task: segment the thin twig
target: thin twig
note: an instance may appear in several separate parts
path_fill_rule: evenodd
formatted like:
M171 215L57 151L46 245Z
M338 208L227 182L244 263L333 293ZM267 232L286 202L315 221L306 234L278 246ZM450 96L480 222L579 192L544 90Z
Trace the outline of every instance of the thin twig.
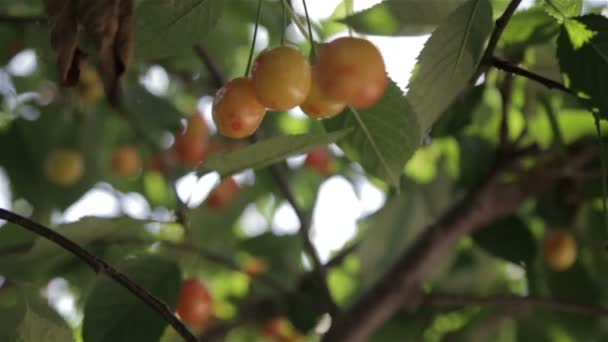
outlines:
M281 168L280 164L275 164L270 166L270 171L280 191L293 208L300 223L299 234L303 243L306 254L310 257L317 280L323 291L323 293L329 307L330 314L333 318L338 313L338 309L337 305L334 301L327 283L326 276L326 271L322 264L320 257L310 238L310 233L311 223L309 218L299 206L291 189L289 183L285 174Z
M349 245L341 250L330 259L324 266L326 269L338 266L342 264L346 258L356 251L359 247L359 243L355 241L355 243Z
M498 148L499 158L502 158L510 147L509 142L510 129L509 128L509 115L512 95L513 89L513 74L507 74L503 82L501 89L502 104L501 115L501 119L499 129L499 146Z
M158 313L187 341L196 341L196 337L192 335L185 325L174 315L169 307L159 299L129 278L129 277L116 269L102 259L96 256L74 242L60 234L48 228L29 219L4 209L0 208L0 218L22 227L60 246L85 262L97 273L103 273L119 284L124 287Z
M194 46L194 50L197 55L203 62L207 68L213 80L214 84L218 89L222 87L227 81L219 67L213 60L205 48L203 48L202 44L197 44Z
M568 88L561 83L550 79L532 72L519 67L516 65L507 61L494 56L491 60L492 65L498 69L518 75L530 79L539 83L551 89L555 89L559 90L568 94L574 94L574 91Z
M528 308L537 308L537 307L597 317L608 317L608 308L549 298L533 297L525 297L510 295L497 295L484 297L480 296L456 294L452 294L432 293L425 296L423 303L427 304L445 306L468 306L472 305L481 306L491 305L505 307L513 309Z
M480 64L477 71L471 81L474 84L479 77L489 69L492 63L491 60L498 43L509 21L520 4L522 0L511 0L511 1L501 16L496 20L494 28L492 32L485 50L482 56Z

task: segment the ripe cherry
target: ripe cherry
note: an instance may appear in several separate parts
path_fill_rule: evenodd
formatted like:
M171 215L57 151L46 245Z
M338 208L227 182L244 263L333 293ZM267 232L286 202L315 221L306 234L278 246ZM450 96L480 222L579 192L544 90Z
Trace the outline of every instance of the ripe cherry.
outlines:
M319 82L318 67L312 67L312 76L311 87L308 95L304 102L299 106L308 116L316 119L333 117L343 111L347 104L345 103L334 99L327 94L321 86Z
M201 326L207 323L210 319L212 315L212 298L210 292L204 283L197 279L191 278L184 281L182 284L177 303L177 312L182 321L193 326Z
M202 140L201 138L190 138L186 135L180 135L175 138L174 148L178 158L184 165L192 167L198 166L200 164L204 161L207 155L209 146L207 142Z
M149 169L159 172L163 175L167 175L169 171L177 165L178 160L177 154L174 149L165 150L161 151L155 155L149 160L148 165Z
M543 253L550 268L556 271L563 271L571 267L576 260L577 254L577 245L575 240L571 233L563 230L553 230L548 232L543 241Z
M117 148L114 152L112 157L111 166L112 171L115 175L123 177L129 177L134 175L138 173L140 169L141 163L141 158L137 148L131 145L122 145Z
M81 153L77 151L68 149L57 149L50 152L45 161L45 173L50 182L62 186L69 186L75 184L82 178L84 171L84 162Z
M268 262L263 258L259 257L255 257L248 260L243 266L243 271L251 277L255 277L268 272L269 267Z
M281 46L263 51L256 59L252 69L252 80L257 95L263 105L273 110L288 110L301 104L306 98L309 92L311 83L311 73L310 66L306 58L300 51L293 47L287 46Z
M328 95L340 101L344 101L355 108L364 109L372 106L382 97L388 84L388 79L382 55L372 43L365 39L350 37L342 37L321 45L318 50L318 64L320 83Z
M198 139L207 140L209 135L208 128L202 116L199 112L195 112L188 118L186 127L182 135L192 139Z
M256 94L251 80L241 77L231 81L218 91L214 100L213 109L213 119L220 133L228 137L235 138L243 138L249 136L254 133L261 123L265 113L265 108L260 102Z
M308 168L317 172L323 176L329 176L331 173L331 156L328 150L324 148L320 148L310 151L307 155L304 164Z
M236 194L240 189L240 187L236 181L231 177L226 179L225 179L214 189L210 193L206 201L206 204L208 208L216 210L221 210L229 206L230 203Z

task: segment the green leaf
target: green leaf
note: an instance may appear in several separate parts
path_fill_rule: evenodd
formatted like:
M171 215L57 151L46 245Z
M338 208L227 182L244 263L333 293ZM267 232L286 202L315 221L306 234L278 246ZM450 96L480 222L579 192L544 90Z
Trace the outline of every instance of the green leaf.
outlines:
M12 341L16 340L16 335L18 331L18 328L24 317L27 311L25 299L20 294L16 287L4 285L0 289L0 318L0 339L2 341Z
M474 87L469 90L453 103L445 113L436 123L433 127L431 134L434 137L441 137L459 134L469 123L470 125L475 110L482 100L485 89L485 85L482 84Z
M350 159L358 162L365 168L367 172L380 178L395 187L399 187L399 181L404 165L419 145L421 135L418 120L402 92L394 82L390 81L389 85L383 98L375 105L369 109L357 111L351 108L333 118L322 121L328 131L334 131L350 127L354 128L353 132L338 144Z
M166 99L153 95L139 85L131 84L126 87L124 99L128 114L135 124L151 137L155 137L155 141L163 132L176 132L181 128L180 121L183 117L176 107Z
M523 262L526 266L531 263L537 252L536 241L524 221L515 216L513 216L494 223L488 227L484 227L472 235L474 242L480 247L495 256L519 265Z
M283 235L279 236L271 233L264 233L264 234L242 241L239 245L239 249L247 252L255 256L264 258L269 264L271 272L281 274L296 274L301 268L301 241L298 235Z
M558 23L543 10L540 8L535 7L527 10L516 12L505 29L499 43L499 47L507 51L511 55L517 53L516 60L519 60L525 49L533 45L547 42L560 32Z
M450 200L451 188L448 177L441 173L434 182L424 186L416 184L406 178L402 183L401 190L398 195L394 195L388 199L384 207L361 222L365 229L361 235L361 241L356 253L361 263L360 275L362 288L368 286L374 282L381 273L385 269L394 262L395 258L417 235L428 223L446 208Z
M459 138L460 157L459 160L459 171L458 184L468 189L477 185L479 181L489 173L495 161L496 153L494 146L488 141L477 136L463 136Z
M100 276L86 302L84 309L83 335L84 341L90 342L103 341L158 341L168 323L159 314L122 286L104 276ZM131 279L154 295L170 307L174 307L177 297L181 280L179 268L174 263L158 257L147 257L130 261L122 269Z
M292 155L304 153L317 147L327 145L337 141L347 136L353 130L349 128L329 133L314 133L295 135L286 135L278 136L261 141L230 153L211 153L204 164L204 169L208 169L216 171L223 176L231 175L250 168L256 169L264 167L283 160Z
M20 253L28 251L33 245L37 235L23 228L13 224L8 223L0 228L0 255L4 255L16 253Z
M464 0L386 0L370 8L340 20L359 32L367 34L382 35L419 35L432 32L451 12L464 2Z
M561 70L566 75L570 87L576 91L586 104L605 118L608 112L608 97L605 92L608 87L608 19L598 15L590 15L569 20L569 22L575 21L585 26L587 29L573 31L572 28L581 25L569 25L563 27L559 37L557 53ZM589 31L593 31L593 36L589 39ZM575 46L586 40L580 47ZM572 41L578 42L574 47Z
M224 0L182 0L178 1L168 0L142 0L137 6L135 12L135 54L137 59L158 59L175 55L191 49L193 45L200 42L208 31L212 30L221 17Z
M410 83L408 98L414 110L418 115L422 131L427 131L456 98L469 84L477 69L486 40L492 28L492 9L488 0L469 0L449 16L432 34L418 58L417 68Z
M581 14L583 6L583 0L545 0L544 7L547 12L548 13L556 18L560 21L566 20L567 18L579 16Z
M35 304L30 302L26 305L27 309L25 315L18 327L17 341L23 342L34 341L64 341L66 342L75 341L71 330L66 323L56 312L49 308L37 303Z

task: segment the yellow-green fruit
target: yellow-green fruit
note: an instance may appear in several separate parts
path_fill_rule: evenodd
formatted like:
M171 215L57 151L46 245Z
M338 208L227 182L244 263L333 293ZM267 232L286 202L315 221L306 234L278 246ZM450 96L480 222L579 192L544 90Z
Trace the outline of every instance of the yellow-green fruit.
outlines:
M129 145L122 145L117 148L113 153L111 165L113 173L118 176L125 177L129 177L134 175L138 173L140 169L141 165L141 160L140 155L136 147Z
M550 268L555 271L562 271L566 270L572 266L576 260L577 254L577 245L575 239L569 232L561 230L555 230L548 232L543 241L543 252L546 260Z
M310 66L307 59L300 51L293 47L287 46L281 46L263 51L256 59L252 69L252 74L251 78L258 98L263 105L272 110L278 110L282 111L291 109L303 103L309 93L311 82L311 73Z
M74 184L80 180L84 172L84 162L81 153L77 151L66 149L55 149L47 157L45 164L45 173L50 182L62 186L68 186Z

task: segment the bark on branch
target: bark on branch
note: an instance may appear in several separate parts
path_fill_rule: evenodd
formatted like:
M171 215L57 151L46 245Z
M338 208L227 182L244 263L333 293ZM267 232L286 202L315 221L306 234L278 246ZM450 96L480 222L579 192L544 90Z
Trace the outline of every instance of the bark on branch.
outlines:
M0 218L26 229L60 246L85 262L97 273L103 273L128 290L155 311L179 333L185 341L196 341L196 337L192 335L185 325L173 314L171 309L164 303L144 288L137 284L126 275L116 269L104 260L89 252L85 249L74 242L53 230L22 216L2 208L0 208Z
M410 248L404 251L393 265L352 307L341 315L322 340L326 342L365 342L369 336L398 310L405 306L410 309L419 304L422 298L420 291L420 284L438 264L452 251L459 239L496 220L508 216L518 209L522 202L530 197L539 195L550 188L560 178L570 176L573 170L580 168L596 155L595 147L577 146L571 149L566 157L547 161L530 170L520 172L516 180L510 182L503 180L506 172L515 168L518 160L506 161L499 165L477 189L469 193L448 210L432 224L427 227Z

